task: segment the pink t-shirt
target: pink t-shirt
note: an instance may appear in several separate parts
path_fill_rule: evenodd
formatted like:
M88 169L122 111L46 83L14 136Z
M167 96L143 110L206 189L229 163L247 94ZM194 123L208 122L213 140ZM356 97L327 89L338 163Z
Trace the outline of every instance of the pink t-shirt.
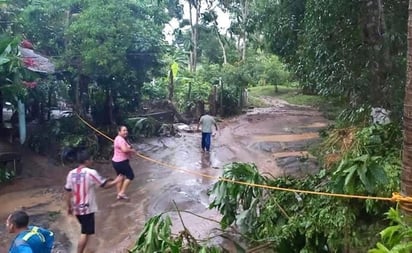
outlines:
M129 146L129 145L123 137L119 136L117 136L114 141L114 154L112 160L112 161L116 162L120 162L126 160L128 160L130 155L129 154L122 151L121 147L124 146Z

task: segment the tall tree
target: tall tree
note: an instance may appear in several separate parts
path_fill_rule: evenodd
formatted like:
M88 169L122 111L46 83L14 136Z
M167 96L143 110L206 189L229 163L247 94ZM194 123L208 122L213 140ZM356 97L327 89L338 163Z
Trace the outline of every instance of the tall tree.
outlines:
M150 75L156 72L161 64L161 57L164 51L165 45L162 29L167 20L163 7L149 1L141 1L137 2L127 1L117 2L119 1L107 0L103 6L100 1L90 0L84 6L79 16L74 19L67 31L68 41L67 55L71 68L77 72L79 83L87 87L93 79L100 88L104 90L106 98L105 105L107 116L105 123L114 123L113 111L116 107L116 101L119 96L124 99L125 104L137 103L140 87L144 81L150 80Z
M196 72L197 60L198 41L199 37L198 32L201 13L202 0L188 0L189 8L189 18L191 30L191 44L190 55L189 68L191 72Z
M220 4L221 8L231 13L232 19L231 27L229 29L230 32L237 37L237 47L239 51L239 57L241 61L245 61L248 44L248 34L250 31L251 26L250 25L250 14L254 4L255 0L220 0Z
M262 0L260 1L256 1L256 5L254 10L251 14L251 18L253 21L255 27L264 37L261 47L284 58L284 60L290 62L296 55L299 43L298 36L301 32L302 28L302 21L304 17L306 0L284 0L278 1Z
M216 37L222 52L223 61L223 65L228 63L227 56L227 51L225 45L225 39L223 35L220 32L218 21L218 16L213 7L203 14L202 20L205 26L209 28L210 32L208 32L209 37L210 36L212 32L212 36ZM205 43L203 44L208 44L210 43L210 39Z
M403 155L403 168L401 176L401 191L403 195L408 196L412 196L412 0L409 0L409 6L408 10L409 14L408 23L408 36L407 71L407 75L405 91L404 110L403 118L404 124L404 132ZM412 203L401 203L401 208L407 212L407 213L412 214Z

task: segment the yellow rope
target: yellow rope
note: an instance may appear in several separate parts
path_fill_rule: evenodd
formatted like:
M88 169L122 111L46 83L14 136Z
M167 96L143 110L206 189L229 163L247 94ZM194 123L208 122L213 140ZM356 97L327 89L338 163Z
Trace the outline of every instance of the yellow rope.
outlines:
M393 193L391 197L381 197L375 196L355 195L345 194L322 192L312 191L287 188L265 185L246 182L234 180L226 178L213 176L206 174L177 167L157 160L151 158L140 154L136 152L136 155L146 160L160 165L167 168L193 175L215 180L227 182L237 184L266 189L273 190L306 194L334 197L347 198L368 200L388 201L397 202L405 202L412 203L412 197L402 195L398 193ZM110 141L113 142L114 140L96 128L85 120L77 114L76 115L83 123L96 132Z

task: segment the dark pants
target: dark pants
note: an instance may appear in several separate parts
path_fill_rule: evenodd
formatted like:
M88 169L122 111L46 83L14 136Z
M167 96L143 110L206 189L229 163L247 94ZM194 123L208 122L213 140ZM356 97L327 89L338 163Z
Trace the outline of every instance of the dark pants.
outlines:
M81 215L76 215L77 218L81 226L81 234L91 235L95 233L95 220L94 213L89 213L91 214Z
M127 179L132 180L133 180L135 176L133 171L130 165L129 160L123 160L125 161L116 162L112 161L112 164L115 170L117 175L122 175L126 177Z
M202 150L210 151L211 139L211 133L202 133L202 141L201 146L202 144Z

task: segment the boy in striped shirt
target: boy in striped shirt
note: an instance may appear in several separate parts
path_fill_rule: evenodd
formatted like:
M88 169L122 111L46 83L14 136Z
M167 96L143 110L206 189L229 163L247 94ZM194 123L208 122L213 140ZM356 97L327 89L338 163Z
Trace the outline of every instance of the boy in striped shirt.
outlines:
M92 160L87 151L83 151L78 154L79 166L69 172L66 180L65 189L68 192L67 196L68 214L76 216L81 226L81 235L77 249L77 253L83 253L88 241L90 235L95 234L95 220L94 213L98 210L95 191L96 186L99 186L103 188L108 188L115 185L123 178L119 175L115 180L104 179L96 170L89 168L92 164Z

